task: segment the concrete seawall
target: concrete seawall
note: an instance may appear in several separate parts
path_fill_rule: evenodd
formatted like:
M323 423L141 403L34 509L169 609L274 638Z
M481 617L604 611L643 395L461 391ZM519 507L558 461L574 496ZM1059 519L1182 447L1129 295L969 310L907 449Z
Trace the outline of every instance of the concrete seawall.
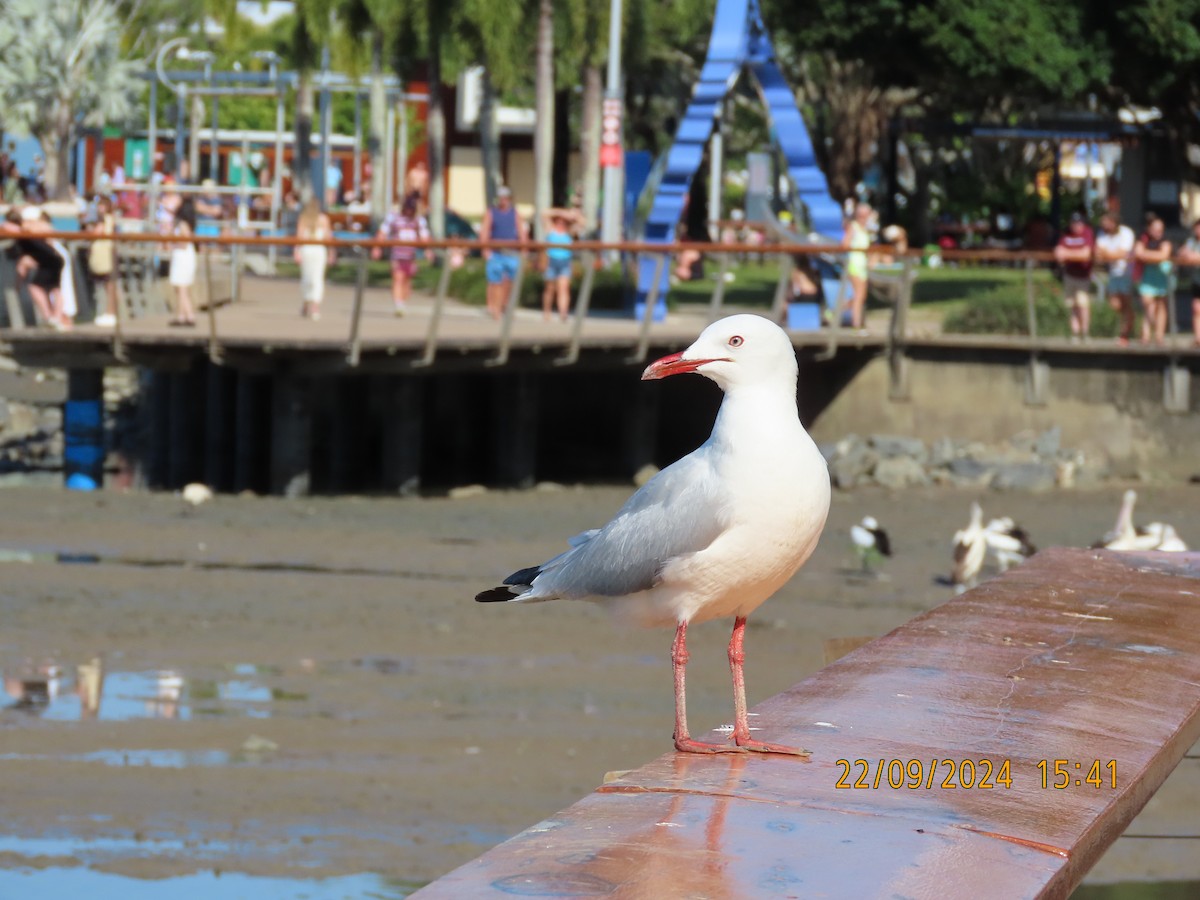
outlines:
M849 433L886 433L906 435L930 441L946 436L990 443L1001 442L1022 431L1039 431L1059 425L1064 443L1079 449L1092 458L1106 459L1115 475L1157 474L1184 479L1200 471L1200 391L1191 391L1185 411L1169 412L1165 397L1170 379L1160 357L1115 353L1074 359L1055 358L1034 377L1028 359L1009 353L971 353L952 358L912 351L905 362L904 399L894 399L893 368L884 356L875 356L839 373L845 378L827 404L814 414L811 429L819 441L833 441ZM1032 397L1031 377L1043 378L1041 399ZM1200 370L1197 359L1190 357L1192 377Z

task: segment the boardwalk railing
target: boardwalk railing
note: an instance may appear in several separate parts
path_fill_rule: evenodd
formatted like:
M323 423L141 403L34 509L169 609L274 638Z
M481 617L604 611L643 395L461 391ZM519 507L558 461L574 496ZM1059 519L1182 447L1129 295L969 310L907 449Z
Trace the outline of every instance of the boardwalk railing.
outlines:
M989 323L989 333L954 337L961 345L1029 354L1029 402L1043 403L1046 352L1065 350L1066 339L1044 334L1038 315L1061 307L1060 288L1050 271L1053 253L996 250L940 252L941 269L928 267L918 251L899 253L887 245L869 249L871 330L850 330L844 323L850 286L841 245L721 243L657 243L578 241L571 246L582 266L571 329L551 342L561 348L556 365L576 365L589 336L601 333L599 322L612 323L613 317L593 314L597 257L620 253L631 272L643 257L652 259L658 286L665 268L677 269L680 257L700 254L716 272L703 307L691 287L689 310L710 321L735 310L763 313L792 330L797 345L810 348L818 359L831 358L844 347L882 349L891 364L893 398L904 399L907 355L915 348L946 339L943 330L944 307L913 302L917 290L929 298L970 302L969 292L1003 295L1006 314ZM190 238L139 233L105 235L116 244L122 299L110 340L113 359L128 360L127 321L166 315L170 308L159 275L171 245L192 240L201 250L201 276L208 354L216 362L226 355L218 307L238 300L243 259L238 254L316 244L334 248L356 263L354 297L344 342L345 364L357 367L373 334L363 326L368 254L402 245L438 255L441 267L424 337L409 363L415 367L431 367L445 348L452 259L461 260L474 250L514 253L520 261L507 304L495 327L485 365L493 367L508 365L519 336L516 321L523 282L532 277L532 261L554 245L539 242L442 240L411 243L370 238L357 240L235 235L200 235ZM657 288L649 296L639 319L623 332L629 364L643 362L660 324L661 298ZM12 340L17 330L35 325L34 313L19 295L12 265L0 268L0 285L7 301L0 305L0 326ZM807 258L816 264L804 266L820 289L820 317L794 315L793 268ZM751 297L739 284L737 303L730 303L730 273L773 264L778 265L773 291L763 286ZM0 232L0 245L22 238L55 239L75 248L96 238L93 234L74 232L18 232ZM1165 349L1173 370L1191 348L1172 341ZM1024 313L1013 317L1013 301L1024 294ZM1170 303L1171 333L1176 333L1175 304ZM889 317L885 328L877 325L881 312ZM1104 278L1097 277L1098 293L1103 298ZM84 279L76 277L81 294L87 292ZM1177 397L1174 405L1182 409L1187 399ZM659 330L658 337L680 330ZM275 335L263 333L264 345Z
M619 773L579 801L415 893L414 899L536 897L812 897L1066 898L1137 815L1200 736L1200 554L1136 554L1056 548L877 639L757 707L763 738L811 749L811 759L751 754L699 755L669 753L636 770Z

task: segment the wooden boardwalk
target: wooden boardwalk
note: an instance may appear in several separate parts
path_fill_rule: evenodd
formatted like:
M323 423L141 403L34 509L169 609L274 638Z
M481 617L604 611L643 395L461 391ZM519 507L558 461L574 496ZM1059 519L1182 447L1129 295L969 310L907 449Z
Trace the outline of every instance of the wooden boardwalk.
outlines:
M239 302L220 305L212 317L202 310L195 328L172 327L165 312L124 321L118 340L113 329L81 324L68 333L41 328L0 329L0 340L18 360L29 364L77 366L119 365L126 361L170 368L170 357L217 352L235 365L260 356L288 357L296 363L326 368L349 351L353 342L354 286L329 284L319 322L300 318L299 284L291 279L244 276ZM402 318L395 315L387 288L365 288L359 329L362 362L408 367L429 348L436 301L430 294L415 294ZM442 307L433 339L439 368L465 358L477 364L497 353L505 323L491 319L483 309L447 297ZM591 310L579 330L580 361L626 365L639 344L643 324L624 313ZM577 319L544 321L541 311L521 308L514 312L510 334L514 362L550 364L569 350ZM658 349L686 347L707 323L707 307L670 313L664 321L650 324L647 343ZM841 344L879 349L887 342L885 333L843 334ZM824 347L829 343L825 333L794 333L798 346Z
M168 369L186 365L195 355L204 354L238 366L254 366L286 358L292 366L326 369L352 366L354 286L330 284L319 322L300 318L298 284L292 279L244 276L239 302L220 305L213 316L202 310L196 328L171 327L166 312L124 321L118 338L113 329L81 324L68 333L41 328L0 329L0 344L22 364L73 368L136 364ZM436 300L430 294L415 295L405 316L395 317L387 288L365 288L360 325L360 362L364 367L400 369L429 364L424 358L432 347L438 368L482 364L493 358L502 342L504 323L491 319L483 309L447 297L438 317L436 332L431 332ZM1200 358L1183 334L1167 347L1119 347L1104 338L1077 345L1064 339L943 334L935 320L913 319L901 335L887 310L873 313L867 333L843 329L791 332L793 343L802 353L830 357L843 350L878 352L901 349L945 354L994 352L1074 357L1084 364L1098 356L1117 354L1138 358ZM659 352L685 347L708 323L707 305L684 306L642 332L642 323L627 314L592 310L578 331L578 364L635 365L647 354L636 355L640 344ZM511 364L539 367L564 362L577 327L574 315L568 322L544 321L539 310L517 309L510 326ZM762 307L744 310L769 315L765 299ZM739 307L725 307L723 315L743 310Z

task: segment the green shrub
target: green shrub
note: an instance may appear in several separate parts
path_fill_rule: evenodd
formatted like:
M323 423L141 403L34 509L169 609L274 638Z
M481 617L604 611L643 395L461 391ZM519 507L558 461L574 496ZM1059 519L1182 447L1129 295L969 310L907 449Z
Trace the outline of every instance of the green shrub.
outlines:
M972 334L1029 335L1027 300L1023 283L1014 283L971 294L960 308L947 313L943 322L943 330L947 333ZM1061 287L1057 282L1043 281L1034 285L1035 311L1038 335L1042 337L1065 337L1070 335L1069 312L1063 301ZM1116 314L1107 304L1101 305L1093 302L1091 334L1095 336L1113 336L1117 333L1118 323Z

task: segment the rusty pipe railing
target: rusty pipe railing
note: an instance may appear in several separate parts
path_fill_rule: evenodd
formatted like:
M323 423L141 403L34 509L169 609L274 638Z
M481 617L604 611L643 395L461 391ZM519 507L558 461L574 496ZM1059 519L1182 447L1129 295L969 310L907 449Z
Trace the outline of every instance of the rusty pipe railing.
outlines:
M765 290L757 311L782 322L786 310L790 266L793 257L818 254L842 258L846 252L840 245L711 243L686 242L663 244L626 241L611 243L580 240L571 245L585 265L573 323L561 354L553 362L560 366L578 363L594 291L596 274L592 254L610 249L637 258L648 252L655 261L655 285L635 326L629 362L644 362L657 326L654 319L662 293L657 289L672 254L694 249L706 254L716 263L717 276L711 287L707 312L710 321L728 310L724 305L727 288L726 277L734 254L777 255L781 264L773 295ZM169 245L188 240L206 249L206 274L212 296L212 249L218 247L284 247L312 244L354 250L358 269L346 356L348 365L358 365L362 354L366 251L404 245L427 251L490 249L516 251L521 263L495 337L495 352L484 361L489 367L508 363L516 337L517 300L527 268L528 253L552 246L538 241L467 241L456 239L416 241L401 241L368 237L362 239L277 237L238 235L182 236L120 232L103 238L128 247ZM1037 353L1046 349L1037 328L1033 288L1035 266L1053 260L1052 252L977 251L943 251L946 262L1024 264L1030 335L1028 340L1018 339L1036 362ZM883 338L886 350L894 357L911 342L909 319L913 270L919 255L917 251L900 252L882 245L867 252L901 260L904 283L886 330L871 339ZM443 344L450 271L447 265L440 276L421 353L410 362L413 367L431 366ZM822 349L816 358L828 360L845 340L841 320L848 283L843 267L832 324L817 340ZM72 243L96 239L90 232L29 231L0 224L0 238L57 238ZM111 339L113 358L128 358L128 318L155 310L122 307ZM223 356L216 310L208 310L208 354L216 361ZM679 320L675 317L667 327L678 331ZM128 259L135 255L127 250L121 255Z
M582 338L582 326L587 316L594 284L596 265L596 256L590 251L584 251L581 255L581 262L583 266L583 277L575 307L575 312L568 349L562 356L555 360L555 365L570 365L578 362Z
M361 320L364 304L364 297L368 271L367 266L367 256L365 251L356 251L356 278L348 347L347 362L352 367L357 367L360 361L361 349Z
M441 259L441 268L423 352L420 358L412 362L413 368L427 367L432 365L436 356L440 323L447 296L452 269L449 254L443 253Z

